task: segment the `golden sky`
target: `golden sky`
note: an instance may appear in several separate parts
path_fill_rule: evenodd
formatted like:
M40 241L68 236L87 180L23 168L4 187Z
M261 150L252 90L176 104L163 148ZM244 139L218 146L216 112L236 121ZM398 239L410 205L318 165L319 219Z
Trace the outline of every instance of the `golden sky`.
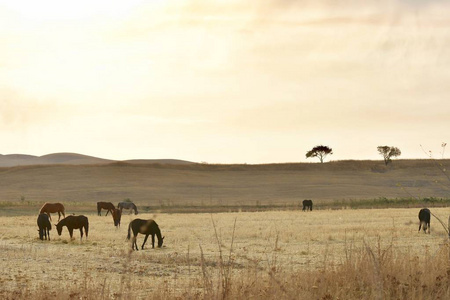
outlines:
M113 159L152 158L171 158L214 163L253 163L306 161L304 153L320 143L334 149L331 159L381 159L376 150L379 145L398 146L402 151L402 158L425 158L421 145L438 157L441 143L450 141L450 7L444 0L338 1L267 0L81 1L48 1L0 0L0 134L2 154L17 153L39 155L58 152L73 152Z

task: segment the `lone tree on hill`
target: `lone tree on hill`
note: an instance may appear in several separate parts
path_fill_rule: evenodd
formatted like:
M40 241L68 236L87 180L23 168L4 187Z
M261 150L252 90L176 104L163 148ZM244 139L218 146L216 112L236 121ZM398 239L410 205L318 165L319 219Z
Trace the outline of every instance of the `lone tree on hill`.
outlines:
M391 163L391 158L393 157L397 157L401 155L401 153L400 149L396 147L382 146L378 146L377 149L380 155L382 155L384 160L385 165L387 166L390 161Z
M321 163L323 163L323 159L328 155L333 153L331 148L327 146L319 145L320 146L315 146L315 147L306 153L306 158L314 157L318 157L319 158Z

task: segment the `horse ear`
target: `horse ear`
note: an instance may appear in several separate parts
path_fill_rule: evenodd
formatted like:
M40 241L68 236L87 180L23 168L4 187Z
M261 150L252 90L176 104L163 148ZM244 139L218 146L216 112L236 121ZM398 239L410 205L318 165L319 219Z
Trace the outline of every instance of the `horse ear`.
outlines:
M162 240L164 240L165 236L164 237L163 235Z

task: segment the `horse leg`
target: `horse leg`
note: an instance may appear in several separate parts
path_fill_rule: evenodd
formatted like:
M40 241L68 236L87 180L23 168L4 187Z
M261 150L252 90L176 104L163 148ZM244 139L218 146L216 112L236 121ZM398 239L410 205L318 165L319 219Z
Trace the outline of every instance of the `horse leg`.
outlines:
M68 228L70 236L71 240L73 236L73 229L70 229Z
M58 223L60 221L60 217L61 215L59 211L58 212Z
M101 208L98 208L98 216L101 216Z
M147 240L149 235L147 233L144 240L144 241L141 248L143 251L144 247L144 246Z
M137 237L138 236L134 235L132 243L132 250L136 249L136 251L138 251L137 242Z
M155 240L155 234L152 234L152 248L154 248Z
M82 240L83 234L83 227L80 227L80 233L81 237L80 240Z
M107 216L110 211L108 208L105 216Z
M48 218L49 216L50 221L52 221L51 216L49 212L47 212Z
M420 222L418 232L420 232L422 224L422 222Z
M47 227L47 232L49 242L50 240L50 234L49 233L50 231Z

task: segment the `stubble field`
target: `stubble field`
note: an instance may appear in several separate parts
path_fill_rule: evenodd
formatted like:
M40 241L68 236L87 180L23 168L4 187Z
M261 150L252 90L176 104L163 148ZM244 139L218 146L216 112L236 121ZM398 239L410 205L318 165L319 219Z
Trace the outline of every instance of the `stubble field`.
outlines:
M66 227L58 237L55 227L51 232L51 241L39 241L35 216L0 216L1 233L0 238L0 297L4 299L32 298L37 299L142 299L146 298L165 299L219 299L230 298L264 299L282 298L309 299L450 299L450 256L447 233L434 217L431 222L431 234L418 233L418 208L404 209L319 210L311 212L283 211L198 214L141 214L137 216L124 214L121 227L116 229L110 216L87 214L90 223L89 238L80 242L79 230L74 232L75 240L70 240ZM163 248L151 249L151 237L143 251L131 251L130 243L126 238L129 221L136 217L156 220L165 238ZM431 209L433 213L447 220L450 211L448 207ZM138 246L142 244L144 236L138 235ZM53 215L54 224L58 216Z

